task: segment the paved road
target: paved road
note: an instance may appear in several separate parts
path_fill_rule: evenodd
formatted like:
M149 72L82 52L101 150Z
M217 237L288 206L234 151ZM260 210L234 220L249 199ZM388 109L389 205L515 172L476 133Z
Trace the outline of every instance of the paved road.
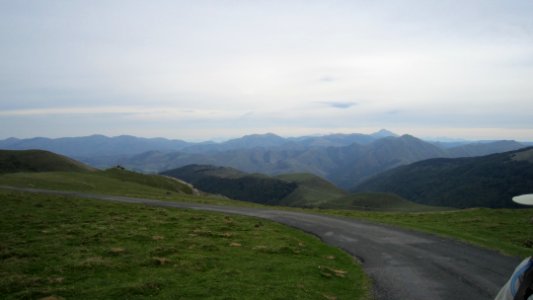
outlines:
M146 204L144 205L170 207L212 211L258 217L276 221L311 233L321 238L324 242L343 249L360 260L365 271L373 279L376 299L404 300L429 299L433 300L444 299L456 300L493 299L520 260L516 258L504 256L496 252L476 247L455 241L426 234L346 218L267 209L219 206L190 203L180 203L146 199L33 189L22 189L25 191L79 196L109 201Z

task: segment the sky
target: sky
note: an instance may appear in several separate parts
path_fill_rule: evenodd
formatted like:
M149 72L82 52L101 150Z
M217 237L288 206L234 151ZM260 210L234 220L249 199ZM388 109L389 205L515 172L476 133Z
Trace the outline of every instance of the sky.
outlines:
M193 141L237 137L247 134L271 132L284 136L337 133L368 133L386 128L400 134L408 133L421 137L443 137L473 139L509 139L533 141L533 0L476 0L312 1L270 0L240 1L232 0L158 1L0 0L0 138L59 137L97 134L176 138Z

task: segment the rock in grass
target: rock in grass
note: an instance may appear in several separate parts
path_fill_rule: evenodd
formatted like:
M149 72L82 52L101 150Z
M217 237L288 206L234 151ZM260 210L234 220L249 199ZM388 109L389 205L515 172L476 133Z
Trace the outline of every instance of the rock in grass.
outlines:
M159 265L164 265L170 263L170 259L163 257L152 257L152 260L154 264Z
M52 295L50 296L45 297L38 299L41 300L64 300L64 298L62 297Z
M110 253L116 255L122 254L126 252L126 250L124 248L120 247L114 247L110 249Z
M324 277L328 278L332 278L333 276L341 278L344 278L347 273L347 271L338 269L330 268L332 267L319 266L320 274Z

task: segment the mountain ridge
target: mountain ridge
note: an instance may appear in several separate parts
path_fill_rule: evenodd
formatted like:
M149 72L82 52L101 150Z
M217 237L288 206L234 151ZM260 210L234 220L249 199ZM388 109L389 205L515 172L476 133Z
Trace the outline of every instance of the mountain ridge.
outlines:
M420 204L446 206L462 208L479 206L496 208L507 207L519 207L511 201L512 197L520 194L531 193L533 189L533 146L518 150L477 157L463 158L437 158L425 160L402 166L379 174L358 185L352 192L382 192L393 193Z

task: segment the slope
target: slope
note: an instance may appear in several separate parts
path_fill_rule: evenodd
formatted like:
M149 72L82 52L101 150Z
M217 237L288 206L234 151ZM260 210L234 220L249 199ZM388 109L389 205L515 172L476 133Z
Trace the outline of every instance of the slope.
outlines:
M27 172L48 172L57 171L80 172L89 172L96 170L70 158L50 152L42 150L25 150L21 151L13 150L0 150L0 173Z
M320 208L329 209L355 210L364 211L384 211L407 212L413 212L434 211L443 210L443 208L418 204L401 197L394 194L386 193L368 192L366 193L357 193L348 195L334 199L321 205Z
M111 168L105 171L94 169L74 160L51 152L40 150L0 150L0 185L53 189L63 189L77 191L117 194L135 196L168 196L174 194L189 195L200 193L188 184L170 177L132 172L120 167Z
M516 207L510 200L514 195L533 192L533 160L531 159L533 148L526 148L520 150L474 158L438 159L431 159L400 167L378 175L359 185L354 190L359 192L370 191L394 193L421 204L446 206L462 208L473 207Z
M191 165L161 173L163 174L176 177L192 184L196 187L206 192L223 195L235 199L265 204L305 208L390 211L429 211L440 210L438 208L417 204L395 195L378 193L350 194L324 179L312 174L304 173L281 174L274 177L257 174L248 174L231 168L202 165ZM289 186L289 190L282 188Z
M190 183L205 192L218 194L235 199L259 203L276 205L296 188L296 184L262 175L254 174L247 174L231 168L210 166L206 165L190 165L184 167L166 171L161 173L163 175L174 177Z
M502 140L500 141L471 143L450 148L446 150L450 158L467 157L483 156L492 154L518 150L525 147L524 145L515 141L509 140Z
M296 184L297 186L294 191L282 199L279 204L283 205L299 207L316 207L347 195L345 191L341 190L331 183L315 175L307 173L295 173L291 174L282 174L275 177L279 179Z
M399 137L389 137L383 138L363 147L355 144L351 146L339 149L340 153L336 156L342 159L337 162L338 168L329 171L327 178L339 186L346 189L352 188L359 183L374 175L398 166L430 158L441 157L445 157L447 153L435 146L410 135L404 135Z

